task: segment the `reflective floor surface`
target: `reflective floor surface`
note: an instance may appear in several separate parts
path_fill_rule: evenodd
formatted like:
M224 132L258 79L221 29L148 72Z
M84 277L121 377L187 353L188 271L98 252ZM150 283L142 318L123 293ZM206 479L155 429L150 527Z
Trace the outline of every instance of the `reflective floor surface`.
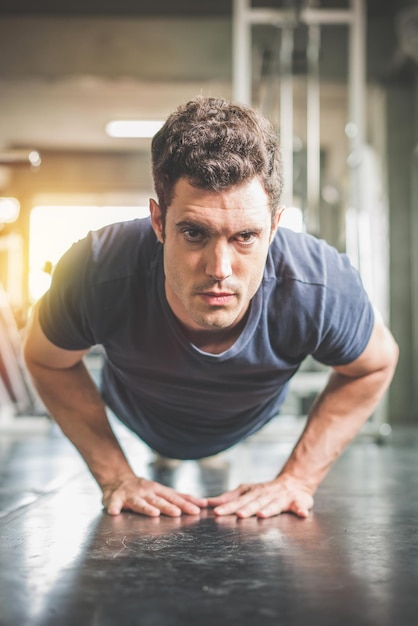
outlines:
M127 513L112 519L101 510L99 490L70 445L58 433L28 436L0 434L0 626L126 626L229 625L412 626L418 623L418 430L395 430L390 442L382 446L362 440L351 445L334 467L317 493L314 511L306 521L287 514L267 520L225 518L215 519L209 510L198 517L150 519ZM143 445L127 437L123 443L137 472L159 478L181 490L201 495L220 492L241 482L264 480L273 477L290 452L290 442L254 441L236 447L218 467L202 467L191 461L172 471L157 471L150 463L150 454Z

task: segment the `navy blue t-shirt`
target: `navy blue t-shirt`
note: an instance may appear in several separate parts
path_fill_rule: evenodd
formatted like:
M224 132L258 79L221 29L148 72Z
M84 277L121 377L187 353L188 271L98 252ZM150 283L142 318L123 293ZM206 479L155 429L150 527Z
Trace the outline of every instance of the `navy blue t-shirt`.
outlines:
M50 290L44 295L40 310L41 327L49 340L63 349L80 350L99 344L104 347L105 357L102 379L102 392L105 402L124 423L152 448L165 456L184 459L194 459L218 453L253 433L276 415L285 396L288 382L308 354L324 364L337 365L350 363L364 351L370 337L374 320L373 311L358 274L347 257L315 237L279 228L270 248L262 282L251 303L246 325L235 344L220 355L201 352L187 340L165 297L163 261L163 250L147 218L112 225L91 233L84 239L73 245L57 265Z

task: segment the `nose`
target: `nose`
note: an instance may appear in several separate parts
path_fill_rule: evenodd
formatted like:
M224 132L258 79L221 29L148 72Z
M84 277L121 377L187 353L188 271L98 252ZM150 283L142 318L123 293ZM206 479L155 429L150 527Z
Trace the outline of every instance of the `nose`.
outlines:
M206 267L206 274L217 281L222 281L232 275L231 251L227 242L217 241L207 250Z

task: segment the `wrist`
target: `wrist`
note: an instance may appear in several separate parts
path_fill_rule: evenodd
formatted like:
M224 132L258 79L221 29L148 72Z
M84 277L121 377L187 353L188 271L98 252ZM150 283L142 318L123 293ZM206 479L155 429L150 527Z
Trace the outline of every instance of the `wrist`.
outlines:
M136 476L128 464L127 466L115 467L107 467L100 470L94 470L90 468L93 475L102 490L107 489L111 486L123 483L135 478Z
M288 470L283 469L277 476L273 481L284 486L290 490L296 488L300 489L312 496L313 496L316 490L318 485L313 482L312 480L307 477L296 474Z

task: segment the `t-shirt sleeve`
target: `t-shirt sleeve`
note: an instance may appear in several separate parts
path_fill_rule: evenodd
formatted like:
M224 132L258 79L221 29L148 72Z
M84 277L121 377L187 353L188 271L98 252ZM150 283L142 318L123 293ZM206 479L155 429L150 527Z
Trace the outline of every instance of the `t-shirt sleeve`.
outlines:
M47 338L53 343L59 347L70 350L82 350L87 349L96 343L92 329L91 319L92 315L92 295L93 287L91 283L91 237L88 236L71 247L59 261L53 273L51 286L42 298L39 311L39 318L41 327Z
M325 252L325 260L326 278L323 296L321 322L319 328L318 343L311 355L317 360L327 365L343 365L351 362L360 356L365 349L371 336L374 323L374 313L372 305L364 288L358 271L353 267L345 254L339 254L335 249L328 247Z

